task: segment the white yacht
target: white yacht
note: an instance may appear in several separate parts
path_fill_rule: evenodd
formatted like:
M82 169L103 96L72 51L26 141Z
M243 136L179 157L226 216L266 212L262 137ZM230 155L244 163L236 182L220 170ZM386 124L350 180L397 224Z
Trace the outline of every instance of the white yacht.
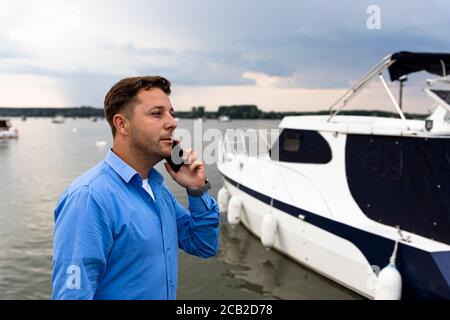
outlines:
M219 192L218 199L221 211L227 213L228 222L234 224L241 223L260 239L264 246L275 249L328 278L370 299L450 299L450 79L447 75L450 70L450 54L401 52L385 57L339 99L331 106L329 116L288 116L280 122L280 135L267 154L251 155L245 151L237 152L233 145L243 143L226 136L219 151L218 168L224 178L224 186ZM438 77L427 81L423 92L431 99L432 113L425 120L411 120L406 118L399 102L394 97L382 73L389 73L391 81L399 81L402 88L405 77L412 73L423 70ZM398 114L398 118L340 115L340 111L374 79L381 82Z
M0 119L0 138L3 139L18 138L18 129L12 126L9 119Z

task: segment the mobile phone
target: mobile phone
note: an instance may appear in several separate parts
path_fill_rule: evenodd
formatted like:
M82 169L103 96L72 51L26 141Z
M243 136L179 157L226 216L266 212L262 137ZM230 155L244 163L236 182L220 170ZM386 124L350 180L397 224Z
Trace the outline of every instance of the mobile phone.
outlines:
M183 154L183 150L180 145L179 142L174 140L172 144L172 149L171 156L165 158L165 159L173 170L177 173L184 164L182 158Z

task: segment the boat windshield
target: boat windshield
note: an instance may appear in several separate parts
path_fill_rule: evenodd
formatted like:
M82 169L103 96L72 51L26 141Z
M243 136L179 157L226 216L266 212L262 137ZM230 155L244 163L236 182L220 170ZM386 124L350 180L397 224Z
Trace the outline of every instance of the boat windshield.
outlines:
M10 124L8 120L0 120L0 128L8 129L10 126Z

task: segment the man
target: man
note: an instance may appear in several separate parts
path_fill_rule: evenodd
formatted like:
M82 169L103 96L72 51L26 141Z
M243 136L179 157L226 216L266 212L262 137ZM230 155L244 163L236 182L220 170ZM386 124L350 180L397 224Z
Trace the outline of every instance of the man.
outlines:
M173 136L176 125L170 100L170 82L163 77L148 77L125 78L112 87L105 98L104 111L113 135L113 146L103 161L79 177L66 189L58 202L54 213L55 221L52 291L52 299L176 299L178 248L197 256L205 258L216 255L218 248L219 226L219 211L216 202L206 192L209 186L205 178L204 164L196 159L195 152L187 149L184 157L185 163L177 173L165 162L165 168L176 182L187 189L190 212L183 208L164 184L162 175L153 167L161 160L171 155Z

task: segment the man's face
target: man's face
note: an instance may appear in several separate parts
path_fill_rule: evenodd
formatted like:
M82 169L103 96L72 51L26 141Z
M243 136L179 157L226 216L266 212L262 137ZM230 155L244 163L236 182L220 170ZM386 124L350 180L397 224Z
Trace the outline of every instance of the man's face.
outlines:
M173 117L173 109L168 96L160 88L152 88L148 90L141 89L137 95L139 102L134 106L130 122L129 139L131 146L137 150L142 154L151 158L158 158L161 160L171 154L172 146L172 135L177 125Z

